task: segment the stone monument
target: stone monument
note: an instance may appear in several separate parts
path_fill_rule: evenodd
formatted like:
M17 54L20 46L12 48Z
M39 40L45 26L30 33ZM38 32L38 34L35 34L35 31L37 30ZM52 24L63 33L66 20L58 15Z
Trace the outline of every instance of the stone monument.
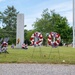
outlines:
M16 48L21 48L23 43L24 43L24 14L18 14L17 17L17 21L16 34Z

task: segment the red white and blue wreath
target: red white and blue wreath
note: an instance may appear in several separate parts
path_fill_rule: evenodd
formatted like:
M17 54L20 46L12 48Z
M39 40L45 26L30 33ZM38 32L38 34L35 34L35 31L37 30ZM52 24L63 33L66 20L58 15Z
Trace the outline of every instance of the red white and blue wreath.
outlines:
M43 37L41 33L37 32L36 31L33 35L32 33L31 39L30 37L31 45L37 46L40 46L41 45L43 41Z
M59 34L55 32L51 32L48 37L48 44L52 46L53 47L57 47L59 45L60 41L60 34Z

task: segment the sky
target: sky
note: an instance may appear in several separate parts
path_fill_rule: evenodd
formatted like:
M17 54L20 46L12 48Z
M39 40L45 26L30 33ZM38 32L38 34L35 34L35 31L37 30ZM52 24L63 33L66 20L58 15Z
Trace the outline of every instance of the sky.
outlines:
M29 30L33 29L32 25L36 20L36 18L41 18L41 15L44 9L48 8L49 12L51 11L49 10L56 10L54 11L62 16L67 18L68 22L70 25L71 27L73 24L73 4L72 0L0 0L0 11L3 12L7 7L8 6L12 6L12 5L18 10L16 11L20 11L19 12L24 14L24 25L28 25L27 26L25 29ZM0 28L2 26L0 22Z

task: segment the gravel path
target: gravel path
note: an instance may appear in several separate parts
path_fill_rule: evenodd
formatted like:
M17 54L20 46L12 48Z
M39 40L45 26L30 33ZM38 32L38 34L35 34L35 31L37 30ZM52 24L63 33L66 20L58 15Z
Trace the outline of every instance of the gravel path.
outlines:
M0 75L75 75L75 65L67 65L53 64L0 64Z

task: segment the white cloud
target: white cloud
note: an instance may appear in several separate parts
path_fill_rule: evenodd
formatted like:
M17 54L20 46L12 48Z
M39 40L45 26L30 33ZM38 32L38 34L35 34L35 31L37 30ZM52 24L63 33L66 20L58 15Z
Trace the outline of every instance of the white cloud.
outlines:
M21 8L21 10L19 7L19 10L24 13L25 17L25 24L27 25L26 29L29 29L27 30L33 29L32 25L36 20L36 18L40 18L42 13L44 9L49 8L47 9L51 10L55 9L55 12L60 14L61 16L65 16L68 20L69 23L72 24L72 19L73 21L72 14L72 1L71 0L69 1L65 0L64 2L58 3L51 3L51 1L49 0L48 2L47 0L45 1L41 2L43 3L39 2L41 3L34 5L36 6L31 6L30 8L30 6L25 8ZM27 2L31 0L25 0ZM0 0L0 2L3 1L5 0ZM14 3L17 1L13 2ZM12 0L10 0L10 1L11 1ZM65 3L65 1L66 1L66 2Z
M57 6L60 6L57 8L57 12L61 14L59 15L63 15L62 16L67 18L68 22L70 25L71 27L73 23L73 10L72 12L73 6L72 1L70 1L68 2L63 3Z
M63 14L62 15L66 17L67 17L68 21L71 22L73 21L73 15L71 11L70 12L66 12Z
M6 0L0 0L0 2L4 1Z
M72 14L73 5L72 1L68 1L57 5L51 6L51 9L55 9L56 13L58 13L62 16L67 18L70 25L72 25L73 21L73 12Z
M72 1L68 1L66 2L54 5L47 5L47 8L50 10L56 9L55 10L55 12L60 14L62 16L67 18L70 25L72 25L73 19L73 18L72 14L73 16L72 11ZM36 9L33 14L32 12L31 15L27 16L26 21L25 19L27 26L28 24L27 29L32 29L32 26L30 26L34 23L32 22L35 22L36 18L40 18L41 16L41 14L45 7L46 9L46 6L44 6L44 2L43 4L39 4L36 8L35 6ZM45 4L46 5L46 2ZM48 3L47 2L47 4L48 4ZM34 15L34 13L35 13L35 14Z
M41 13L36 13L31 15L25 16L25 23L27 26L28 27L24 28L28 30L33 29L32 25L36 20L36 18L41 18L41 14L40 16Z
M65 2L58 4L51 6L51 9L53 9L61 11L62 9L62 11L70 9L72 9L72 1L69 1Z
M1 3L3 0L0 0Z

